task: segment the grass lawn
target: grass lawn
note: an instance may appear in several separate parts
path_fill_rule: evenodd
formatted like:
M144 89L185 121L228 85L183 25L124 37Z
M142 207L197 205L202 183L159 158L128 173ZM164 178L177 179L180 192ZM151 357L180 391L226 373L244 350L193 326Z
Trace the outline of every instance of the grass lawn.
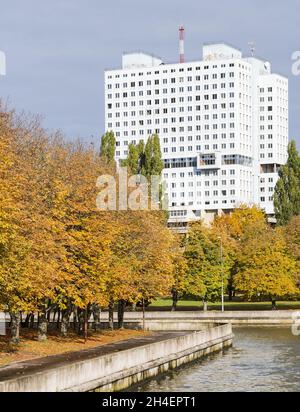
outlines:
M151 332L147 332L132 330L122 330L110 331L106 330L96 333L90 334L86 343L85 344L84 339L75 334L70 334L69 338L62 338L56 333L50 333L46 342L37 342L37 331L24 329L21 332L21 342L17 349L12 348L9 344L9 336L0 336L0 367L10 363L58 354L82 350L115 342L147 335Z
M235 311L242 310L271 310L271 302L250 302L232 301L234 302L225 301L225 310L231 310ZM187 300L180 300L178 303L178 310L199 310L203 309L203 305L201 301ZM167 310L171 308L172 304L172 300L167 298L165 299L158 299L151 304L147 309L150 310ZM295 310L300 309L300 301L277 301L277 309L282 309L288 310L293 309ZM208 303L208 310L221 310L221 302L215 303Z

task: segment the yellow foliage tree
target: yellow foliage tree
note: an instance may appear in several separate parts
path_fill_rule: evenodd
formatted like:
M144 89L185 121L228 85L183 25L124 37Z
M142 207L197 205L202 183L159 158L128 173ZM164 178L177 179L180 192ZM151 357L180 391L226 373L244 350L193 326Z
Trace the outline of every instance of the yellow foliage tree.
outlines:
M288 252L286 243L281 229L273 229L267 226L255 232L255 236L251 235L245 236L242 241L238 256L238 267L234 282L236 289L243 294L246 299L251 300L257 300L263 298L271 299L273 308L276 308L276 300L279 298L288 298L296 295L298 291L296 287L295 277L296 273L296 264L295 260Z

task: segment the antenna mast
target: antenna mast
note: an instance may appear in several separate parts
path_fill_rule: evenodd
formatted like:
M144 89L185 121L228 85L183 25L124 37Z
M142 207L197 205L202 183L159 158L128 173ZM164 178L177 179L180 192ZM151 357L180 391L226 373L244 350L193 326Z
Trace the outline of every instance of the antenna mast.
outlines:
M185 31L184 26L181 25L179 28L179 63L183 63L185 62L184 49L184 45Z

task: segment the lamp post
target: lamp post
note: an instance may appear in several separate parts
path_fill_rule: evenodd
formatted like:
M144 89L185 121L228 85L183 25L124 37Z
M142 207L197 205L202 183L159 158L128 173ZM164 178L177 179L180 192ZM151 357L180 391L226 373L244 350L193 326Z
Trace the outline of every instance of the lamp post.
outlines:
M224 312L224 282L223 265L223 248L222 237L219 237L220 241L220 249L221 267L221 294L222 308L222 312Z

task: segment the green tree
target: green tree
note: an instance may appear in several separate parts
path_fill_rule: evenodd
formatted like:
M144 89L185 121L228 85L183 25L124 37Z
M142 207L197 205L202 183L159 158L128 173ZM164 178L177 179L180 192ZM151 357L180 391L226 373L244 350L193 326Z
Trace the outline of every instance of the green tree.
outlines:
M116 140L113 131L108 131L102 136L101 140L101 144L100 153L101 157L105 159L106 163L110 164L114 162L116 144Z
M174 271L174 282L171 289L172 299L172 311L176 311L178 301L181 296L184 295L187 289L187 281L188 267L187 262L184 255L184 249L178 247L177 251L174 255L173 263ZM179 239L177 239L178 245L179 243Z
M284 231L288 248L292 256L296 259L297 263L297 270L296 281L299 288L300 288L300 215L296 216L294 216L288 224L284 227Z
M128 158L122 161L122 166L124 167L128 167L130 173L133 175L143 174L144 164L144 142L140 141L138 145L136 145L132 143L129 144L128 151Z
M160 176L164 167L164 163L163 163L160 145L159 136L155 134L149 137L145 149L145 175L148 179L152 176Z
M188 267L187 284L186 292L203 300L204 310L206 310L207 302L213 302L221 298L222 284L222 277L225 291L227 284L227 280L231 263L225 248L223 248L223 258L221 261L221 240L216 232L205 226L200 222L196 222L191 225L186 241L185 250L184 254L186 258Z
M287 164L281 167L279 171L279 179L275 188L274 199L275 213L278 225L284 225L288 223L292 217L292 216L300 214L300 158L295 141L290 141L288 148L288 159Z
M149 179L153 176L160 176L164 166L160 147L160 143L158 135L154 134L148 138L146 145L142 139L137 145L130 143L128 150L128 157L122 163L123 166L127 166L133 175L139 174L143 175Z

